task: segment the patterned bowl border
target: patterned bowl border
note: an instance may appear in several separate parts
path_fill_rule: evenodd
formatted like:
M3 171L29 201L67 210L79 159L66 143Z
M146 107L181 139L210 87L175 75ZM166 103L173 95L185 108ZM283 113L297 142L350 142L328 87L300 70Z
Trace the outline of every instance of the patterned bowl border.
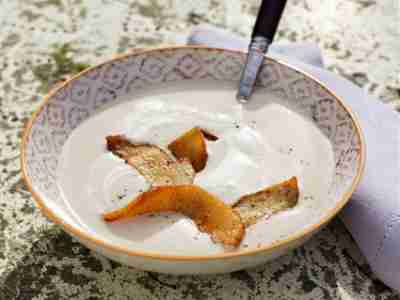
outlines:
M118 246L97 238L83 231L66 217L62 217L51 202L64 205L54 177L57 164L57 157L70 132L81 122L90 116L99 106L110 103L124 93L154 83L177 80L210 78L218 80L238 80L245 55L242 51L196 46L178 46L173 47L142 50L120 56L83 71L48 93L39 108L30 119L25 128L21 145L21 162L23 177L26 185L44 214L55 223L63 226L64 230L78 238L109 250L132 256L138 256L163 260L204 260L236 257L271 251L313 233L335 216L345 205L361 179L365 164L365 141L358 122L355 116L342 100L317 79L303 71L284 62L267 57L259 76L258 86L268 88L279 96L296 99L298 110L313 119L333 143L336 162L336 170L333 183L329 192L331 196L340 199L321 219L317 224L313 224L287 238L259 248L204 256L188 256L164 255L132 250Z

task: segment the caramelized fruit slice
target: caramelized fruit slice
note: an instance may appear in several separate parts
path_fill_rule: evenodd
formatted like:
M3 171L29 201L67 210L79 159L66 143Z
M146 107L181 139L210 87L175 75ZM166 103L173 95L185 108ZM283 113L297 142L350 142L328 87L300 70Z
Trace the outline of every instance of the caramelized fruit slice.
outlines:
M205 138L206 139L210 141L217 141L218 139L218 137L209 131L203 128L200 128L201 133L202 133Z
M268 214L274 214L280 211L293 207L297 204L299 196L298 182L296 177L293 177L288 180L272 186L258 192L241 197L233 206L234 210L240 214L242 220L246 227L256 223L261 218Z
M186 158L190 161L195 171L199 172L205 168L207 162L208 156L205 139L209 140L214 141L218 139L214 134L202 129L195 127L190 130L179 137L168 145L168 149L172 152L175 157L179 159Z
M192 219L201 231L209 233L215 242L220 242L226 245L236 246L240 244L245 232L245 228L238 213L215 196L195 185L181 185L177 186L169 186L157 187L143 193L125 207L108 213L103 214L104 220L109 222L117 220L136 216L148 213L165 212L176 212L181 213Z
M154 186L189 184L193 182L195 173L188 159L181 158L177 161L165 151L155 145L139 143L137 144L131 142L124 136L120 135L106 136L107 145L107 149L133 167L149 182Z

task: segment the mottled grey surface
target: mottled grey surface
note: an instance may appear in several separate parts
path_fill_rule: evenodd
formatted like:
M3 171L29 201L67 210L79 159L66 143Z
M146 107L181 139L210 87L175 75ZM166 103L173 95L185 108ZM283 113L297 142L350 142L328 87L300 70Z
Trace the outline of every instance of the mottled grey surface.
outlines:
M195 23L208 22L245 35L249 35L259 1L173 0L114 1L108 0L0 0L0 299L208 299L374 299L391 300L400 299L399 295L389 290L373 277L352 240L339 221L335 221L304 246L288 255L257 269L216 276L172 276L147 273L120 265L90 251L69 237L58 227L47 221L36 207L21 180L19 158L19 144L23 125L39 104L44 93L56 82L84 68L136 47L156 46L176 43ZM397 0L372 1L368 0L290 0L279 30L279 40L297 41L302 40L315 41L322 47L327 67L352 80L390 105L400 107L400 48L398 36L400 25L400 8Z

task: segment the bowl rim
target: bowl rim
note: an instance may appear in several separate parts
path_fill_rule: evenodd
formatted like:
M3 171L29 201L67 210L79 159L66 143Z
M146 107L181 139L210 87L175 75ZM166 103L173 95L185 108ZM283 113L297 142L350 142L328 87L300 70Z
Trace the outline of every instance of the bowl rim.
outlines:
M118 55L92 67L85 69L49 91L44 97L38 109L34 112L24 128L22 140L20 147L20 159L23 179L27 187L33 198L44 215L54 223L62 226L65 231L85 242L93 243L98 247L103 247L110 251L119 253L130 256L165 261L200 261L207 260L228 259L270 252L281 247L289 244L316 232L319 228L330 221L346 204L360 182L365 169L366 153L365 139L358 119L354 113L343 100L322 82L307 72L280 59L273 58L266 56L267 60L275 62L284 66L298 73L315 82L333 97L345 110L350 116L355 126L355 129L360 141L360 163L355 176L350 187L343 195L336 205L325 213L321 218L319 222L307 226L301 230L290 235L285 239L276 241L261 247L233 252L204 255L165 255L154 252L141 251L129 249L128 247L118 246L105 240L97 238L82 230L77 226L67 223L56 213L45 204L45 202L35 189L28 175L27 168L27 146L32 127L38 117L52 97L61 89L67 86L83 75L93 70L108 64L134 56L142 54L149 54L158 52L185 49L201 49L209 52L213 51L246 55L244 51L237 50L203 46L182 45L180 46L158 47L146 49L134 49L129 53Z

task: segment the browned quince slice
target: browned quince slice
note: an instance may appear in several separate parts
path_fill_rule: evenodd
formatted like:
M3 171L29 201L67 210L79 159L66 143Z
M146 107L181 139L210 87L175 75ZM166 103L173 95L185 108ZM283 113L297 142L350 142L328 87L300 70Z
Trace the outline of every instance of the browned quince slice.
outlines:
M198 172L202 171L205 167L208 159L207 146L205 140L209 140L214 141L218 139L217 137L208 131L197 127L196 126L179 137L168 145L168 148L173 154L177 159L181 159L186 158L190 161L195 171Z
M241 241L245 232L245 228L241 220L240 215L218 198L199 187L194 185L179 185L175 186L169 186L157 187L143 193L125 207L102 215L105 221L113 221L133 217L147 213L168 212L178 212L192 219L201 231L209 233L215 242L220 242L226 245L237 246Z
M193 181L195 173L188 159L183 158L176 161L172 156L162 149L154 145L145 143L134 143L122 135L106 136L107 145L107 149L133 167L153 186L191 184Z
M294 207L297 204L299 196L298 182L296 177L293 177L288 180L281 183L277 184L255 193L243 196L233 206L234 210L239 213L243 222L247 227L255 223L261 218L268 214L274 214L286 209Z

